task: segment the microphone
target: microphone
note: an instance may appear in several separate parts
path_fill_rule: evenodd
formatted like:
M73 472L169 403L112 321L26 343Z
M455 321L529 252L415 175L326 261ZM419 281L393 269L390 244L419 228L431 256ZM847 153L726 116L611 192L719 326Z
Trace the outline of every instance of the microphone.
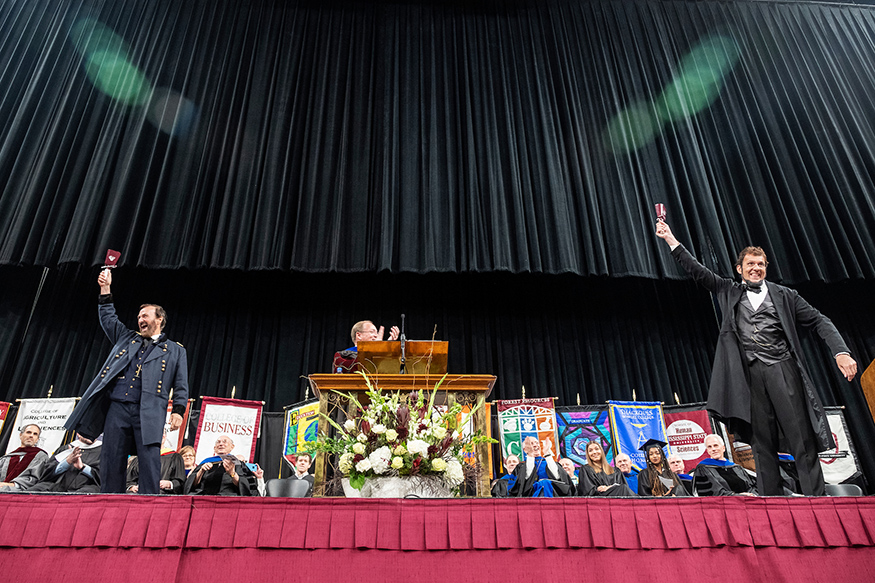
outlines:
M401 349L401 353L400 374L405 374L406 356L406 347L405 324L405 314L401 313L401 331L400 335Z

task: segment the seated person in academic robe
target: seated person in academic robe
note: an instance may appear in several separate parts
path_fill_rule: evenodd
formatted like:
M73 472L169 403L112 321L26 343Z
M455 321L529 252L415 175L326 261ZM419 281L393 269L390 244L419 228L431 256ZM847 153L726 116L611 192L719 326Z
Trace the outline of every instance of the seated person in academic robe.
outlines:
M42 474L39 481L26 491L30 492L100 493L100 477L99 470L102 445L101 437L93 441L86 438L77 433L77 439L61 449L53 456L49 458L43 468Z
M356 359L358 355L358 343L361 341L382 341L385 331L383 325L378 329L370 320L357 322L352 328L351 335L353 346L347 349L335 353L332 367L332 371L336 373L345 373L356 372ZM400 332L398 326L392 326L389 335L389 341L397 340Z
M618 497L637 496L629 487L622 472L616 470L607 463L603 448L598 442L592 441L587 445L586 450L587 463L581 467L579 474L578 495L583 496L597 496Z
M228 435L220 435L217 439L214 446L214 456L206 459L192 471L188 475L183 490L183 494L200 495L243 496L258 496L255 476L246 464L231 454L235 444Z
M49 458L49 454L37 446L41 430L37 424L28 424L22 430L19 435L21 446L4 456L0 457L0 492L20 492L36 484L41 474L43 466Z
M644 452L647 465L638 475L638 496L679 497L685 497L689 495L679 478L670 468L664 454L663 449L667 444L660 440L650 438L640 449Z
M711 434L705 437L706 450L710 457L699 463L695 469L693 483L695 492L700 496L726 496L739 495L756 496L756 482L743 468L725 459L725 445L723 440L719 435Z
M781 480L785 495L789 496L796 495L801 495L802 491L798 471L797 465L793 456L785 453L778 453L778 463Z
M576 474L576 468L574 463L571 459L567 458L563 458L559 460L560 466L568 473L571 480L575 488L575 492L578 482L578 478Z
M516 480L509 492L509 497L547 497L570 496L574 494L574 487L566 471L559 466L553 458L549 440L547 441L548 449L542 457L541 445L537 437L526 437L523 443L523 450L526 454L526 459L515 468L514 473Z
M184 463L182 457L179 453L171 451L160 456L160 475L159 486L161 494L172 494L181 491L185 481ZM138 493L139 465L138 460L135 455L128 465L126 480L126 492Z
M685 472L685 464L683 459L677 454L671 454L668 458L669 468L677 475L684 487L688 495L692 495L692 476L686 473Z
M638 492L638 471L633 467L631 458L628 454L620 453L614 457L614 465L623 475L627 484L632 492Z
M182 447L179 451L180 456L182 457L184 468L184 473L186 477L196 466L196 457L194 448L189 445Z
M504 465L506 473L493 481L491 491L492 497L499 497L503 498L508 496L508 493L516 481L516 476L514 473L515 468L519 465L520 461L517 455L511 454L504 459Z

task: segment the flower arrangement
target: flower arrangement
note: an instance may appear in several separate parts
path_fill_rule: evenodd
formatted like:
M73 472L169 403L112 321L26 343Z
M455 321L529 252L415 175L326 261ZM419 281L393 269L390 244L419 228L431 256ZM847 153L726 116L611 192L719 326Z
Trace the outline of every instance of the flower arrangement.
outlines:
M397 476L414 476L439 478L451 489L457 489L464 479L463 453L473 451L476 444L496 442L478 432L472 436L463 436L459 431L476 411L476 407L457 425L458 416L462 411L462 406L457 403L440 412L434 405L436 393L444 379L437 383L429 395L421 389L402 396L401 392L384 392L374 386L366 374L361 372L367 387L366 394L370 402L363 406L350 395L338 392L358 406L354 417L347 419L342 426L328 417L324 417L336 430L336 437L320 436L318 441L309 445L313 450L339 454L339 471L348 477L351 486L359 491L367 478Z

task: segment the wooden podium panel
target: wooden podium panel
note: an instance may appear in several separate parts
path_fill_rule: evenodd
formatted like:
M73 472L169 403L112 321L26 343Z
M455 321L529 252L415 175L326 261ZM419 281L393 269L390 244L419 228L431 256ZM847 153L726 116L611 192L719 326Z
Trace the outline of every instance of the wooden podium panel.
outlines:
M863 392L869 406L870 414L875 421L875 360L873 360L860 377L860 381Z
M401 341L363 341L358 343L358 355L356 361L358 367L369 375L389 375L399 373L401 366ZM447 372L448 342L444 341L412 341L406 341L406 361L405 366L407 374L424 375L442 375Z
M313 392L319 399L319 412L342 424L355 409L356 405L341 392L350 396L361 404L367 404L367 385L360 374L313 374L308 377ZM483 406L497 379L494 375L447 375L437 392L434 404L450 406L455 403L472 407L480 405L472 420L475 431L480 429L485 436L489 430L489 419ZM444 375L389 374L369 375L370 383L384 391L401 391L405 393L418 390L431 391ZM477 497L490 497L489 463L489 444L479 444L477 448L477 458L484 470L477 485ZM315 458L315 495L324 495L324 484L329 472L329 456L320 452ZM319 422L319 435L329 435L329 424Z

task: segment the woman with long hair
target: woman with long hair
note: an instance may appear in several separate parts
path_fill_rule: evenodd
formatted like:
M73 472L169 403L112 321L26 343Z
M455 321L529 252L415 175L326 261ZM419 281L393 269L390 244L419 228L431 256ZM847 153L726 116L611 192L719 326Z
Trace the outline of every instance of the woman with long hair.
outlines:
M578 495L585 496L607 496L612 497L637 496L629 487L622 472L616 471L607 462L605 453L601 445L595 441L590 441L586 447L586 464L581 467L579 474Z
M667 443L654 439L649 439L640 449L644 451L647 465L638 475L638 494L642 496L688 496L687 492L679 478L670 468L662 449Z

